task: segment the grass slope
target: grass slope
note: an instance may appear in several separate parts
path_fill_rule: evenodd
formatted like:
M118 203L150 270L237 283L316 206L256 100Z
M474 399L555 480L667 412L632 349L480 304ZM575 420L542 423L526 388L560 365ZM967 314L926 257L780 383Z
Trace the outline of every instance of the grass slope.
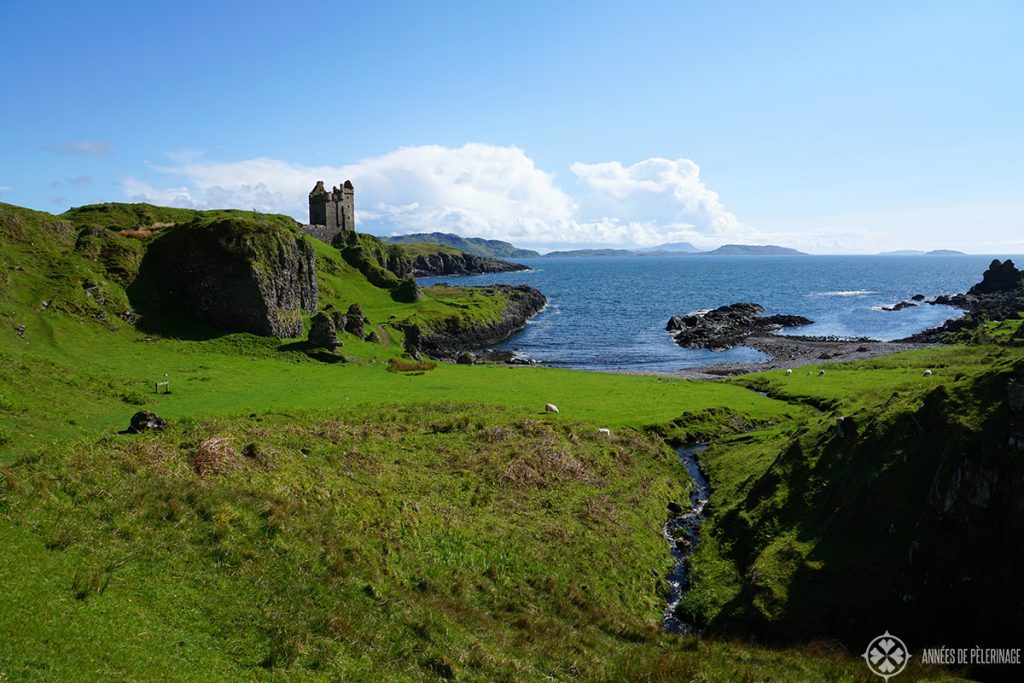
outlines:
M9 679L86 680L507 680L790 680L792 676L834 680L867 680L859 663L822 651L781 652L670 636L660 633L661 586L651 570L665 571L668 560L660 530L666 499L686 495L673 454L656 438L626 429L604 439L589 424L534 416L518 409L435 404L429 406L362 409L348 414L293 412L233 420L181 421L159 436L108 436L48 450L4 469L0 487L0 575L6 589L0 593L0 669Z

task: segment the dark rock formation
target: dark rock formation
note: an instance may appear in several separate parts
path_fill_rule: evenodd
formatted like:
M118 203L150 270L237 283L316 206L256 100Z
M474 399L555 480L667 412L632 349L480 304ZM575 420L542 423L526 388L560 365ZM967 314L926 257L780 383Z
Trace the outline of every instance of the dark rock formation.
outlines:
M1015 318L1024 311L1024 282L1019 271L1009 259L1002 263L996 258L985 272L981 282L971 287L967 293L938 296L926 303L946 305L959 308L967 313L962 317L947 321L941 326L929 329L899 341L904 342L943 343L954 333L976 329L984 320L997 321Z
M463 351L479 349L498 343L523 327L527 321L546 305L546 297L538 290L529 286L496 285L480 288L488 294L502 294L508 299L498 321L476 321L467 323L451 317L443 329L421 330L415 325L408 325L403 328L406 336L406 348L411 354L415 349L435 358L455 358Z
M677 515L682 514L683 508L680 504L675 501L668 501L667 508L670 513Z
M1012 411L1019 413L1024 411L1024 379L1018 378L1011 382L1008 390L1007 401L1008 405Z
M902 301L890 306L883 306L880 310L887 311L899 311L908 308L918 306L914 302Z
M161 430L167 425L166 421L150 411L137 411L130 419L129 433L136 434L149 430Z
M674 339L679 345L689 348L704 348L714 350L723 350L735 347L754 334L765 334L783 327L788 327L810 324L814 322L802 316L786 315L778 315L762 318L763 307L754 303L737 303L714 309L705 313L697 313L684 316L672 316L666 326L666 330L674 333Z
M457 359L457 364L464 365L473 365L476 360L476 356L471 352L467 351L460 354Z
M298 230L274 223L238 218L200 219L169 229L152 244L143 260L139 278L128 292L141 294L140 311L157 306L182 305L204 323L227 331L250 332L263 336L296 337L302 333L302 312L315 313L318 295L314 250Z
M365 341L372 343L380 343L380 338L375 330L371 330L367 336L365 337Z
M921 302L925 300L925 296L921 294L915 294L915 295L911 297L912 301L917 302Z
M344 327L345 331L361 338L365 337L364 326L369 322L364 315L360 305L354 302L349 308L345 316L345 323Z
M978 295L1019 289L1022 284L1021 273L1014 265L1011 259L1007 259L1004 263L995 258L983 275L983 281L971 287L967 294Z
M416 257L413 262L413 275L420 277L455 275L471 275L487 273L510 272L528 270L527 266L498 259L471 255L466 253L456 254L441 251L431 254L422 254Z
M338 346L337 331L333 319L329 313L322 311L311 319L311 326L308 337L308 342L314 346L333 350Z

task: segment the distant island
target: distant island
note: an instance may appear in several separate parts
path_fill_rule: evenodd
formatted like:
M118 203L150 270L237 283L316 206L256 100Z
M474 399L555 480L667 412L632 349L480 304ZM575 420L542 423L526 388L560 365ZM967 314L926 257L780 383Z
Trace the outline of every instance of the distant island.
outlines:
M667 243L652 247L639 250L644 253L694 253L702 251L688 242L676 242L674 243Z
M584 249L548 252L544 257L574 257L611 256L615 257L628 256L698 256L769 255L773 256L782 255L807 255L806 253L790 248L773 245L748 245L728 244L709 251L700 251L688 243L673 243L642 250L608 249ZM691 249L681 248L685 246Z
M538 252L526 249L521 249L507 242L473 237L464 237L450 233L434 232L430 233L419 233L386 237L379 238L385 243L406 245L424 243L437 244L455 248L470 255L483 257L504 259L509 258L532 258L541 256Z
M935 256L966 255L964 252L946 249L938 249L929 251L919 250L897 250L878 253L881 256Z
M711 255L807 255L795 249L773 245L756 245L726 244L712 250L701 250L688 242L665 243L656 246L636 249L606 248L591 248L551 251L543 255L533 250L520 248L506 241L463 236L451 233L432 232L388 236L379 238L383 243L405 245L431 245L432 252L439 245L456 249L469 255L492 259L516 259L546 257L613 257Z
M575 250L555 251L549 252L543 255L545 257L581 257L604 256L612 256L616 257L623 256L636 256L640 254L629 250L607 248L609 249L583 249Z
M708 252L700 252L709 255L807 255L806 253L790 248L773 245L749 245L727 244Z

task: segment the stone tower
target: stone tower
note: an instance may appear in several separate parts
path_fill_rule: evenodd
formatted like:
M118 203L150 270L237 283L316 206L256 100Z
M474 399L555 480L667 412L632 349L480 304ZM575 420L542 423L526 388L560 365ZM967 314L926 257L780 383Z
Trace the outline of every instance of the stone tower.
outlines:
M309 219L310 227L307 233L330 244L338 234L351 234L355 232L354 202L354 187L350 180L346 180L340 187L334 187L330 192L326 189L323 181L318 181L309 194Z

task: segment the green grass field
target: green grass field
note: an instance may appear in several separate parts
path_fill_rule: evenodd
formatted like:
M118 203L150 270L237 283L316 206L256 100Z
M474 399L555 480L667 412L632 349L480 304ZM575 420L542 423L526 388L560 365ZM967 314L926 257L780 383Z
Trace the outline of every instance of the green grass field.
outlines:
M530 367L418 365L405 361L400 324L412 320L425 327L500 315L501 301L472 290L429 288L418 303L398 303L326 244L315 243L322 303L362 305L380 343L342 334L344 363L323 363L308 355L302 341L223 333L174 315L135 327L118 317L131 303L125 289L149 238L196 212L121 204L79 209L58 218L3 205L0 210L0 562L0 680L538 680L732 681L873 680L856 653L803 637L773 649L745 642L736 623L785 621L803 597L788 592L796 573L841 560L816 555L832 536L793 512L818 495L806 480L839 482L825 438L838 414L887 425L938 388L974 396L982 379L1021 368L1021 350L990 343L939 349L828 367L826 377L766 373L713 383ZM690 483L667 443L711 440L703 462L714 489L713 512L693 564L693 585L684 607L714 635L683 637L660 633L669 551L661 533L668 500L686 500ZM171 424L160 434L124 435L131 414L152 409ZM963 403L963 429L980 429L988 414ZM947 680L944 672L915 665L903 680ZM159 381L170 381L171 394L155 393ZM545 403L557 404L560 415L544 414ZM82 227L109 230L83 237Z

